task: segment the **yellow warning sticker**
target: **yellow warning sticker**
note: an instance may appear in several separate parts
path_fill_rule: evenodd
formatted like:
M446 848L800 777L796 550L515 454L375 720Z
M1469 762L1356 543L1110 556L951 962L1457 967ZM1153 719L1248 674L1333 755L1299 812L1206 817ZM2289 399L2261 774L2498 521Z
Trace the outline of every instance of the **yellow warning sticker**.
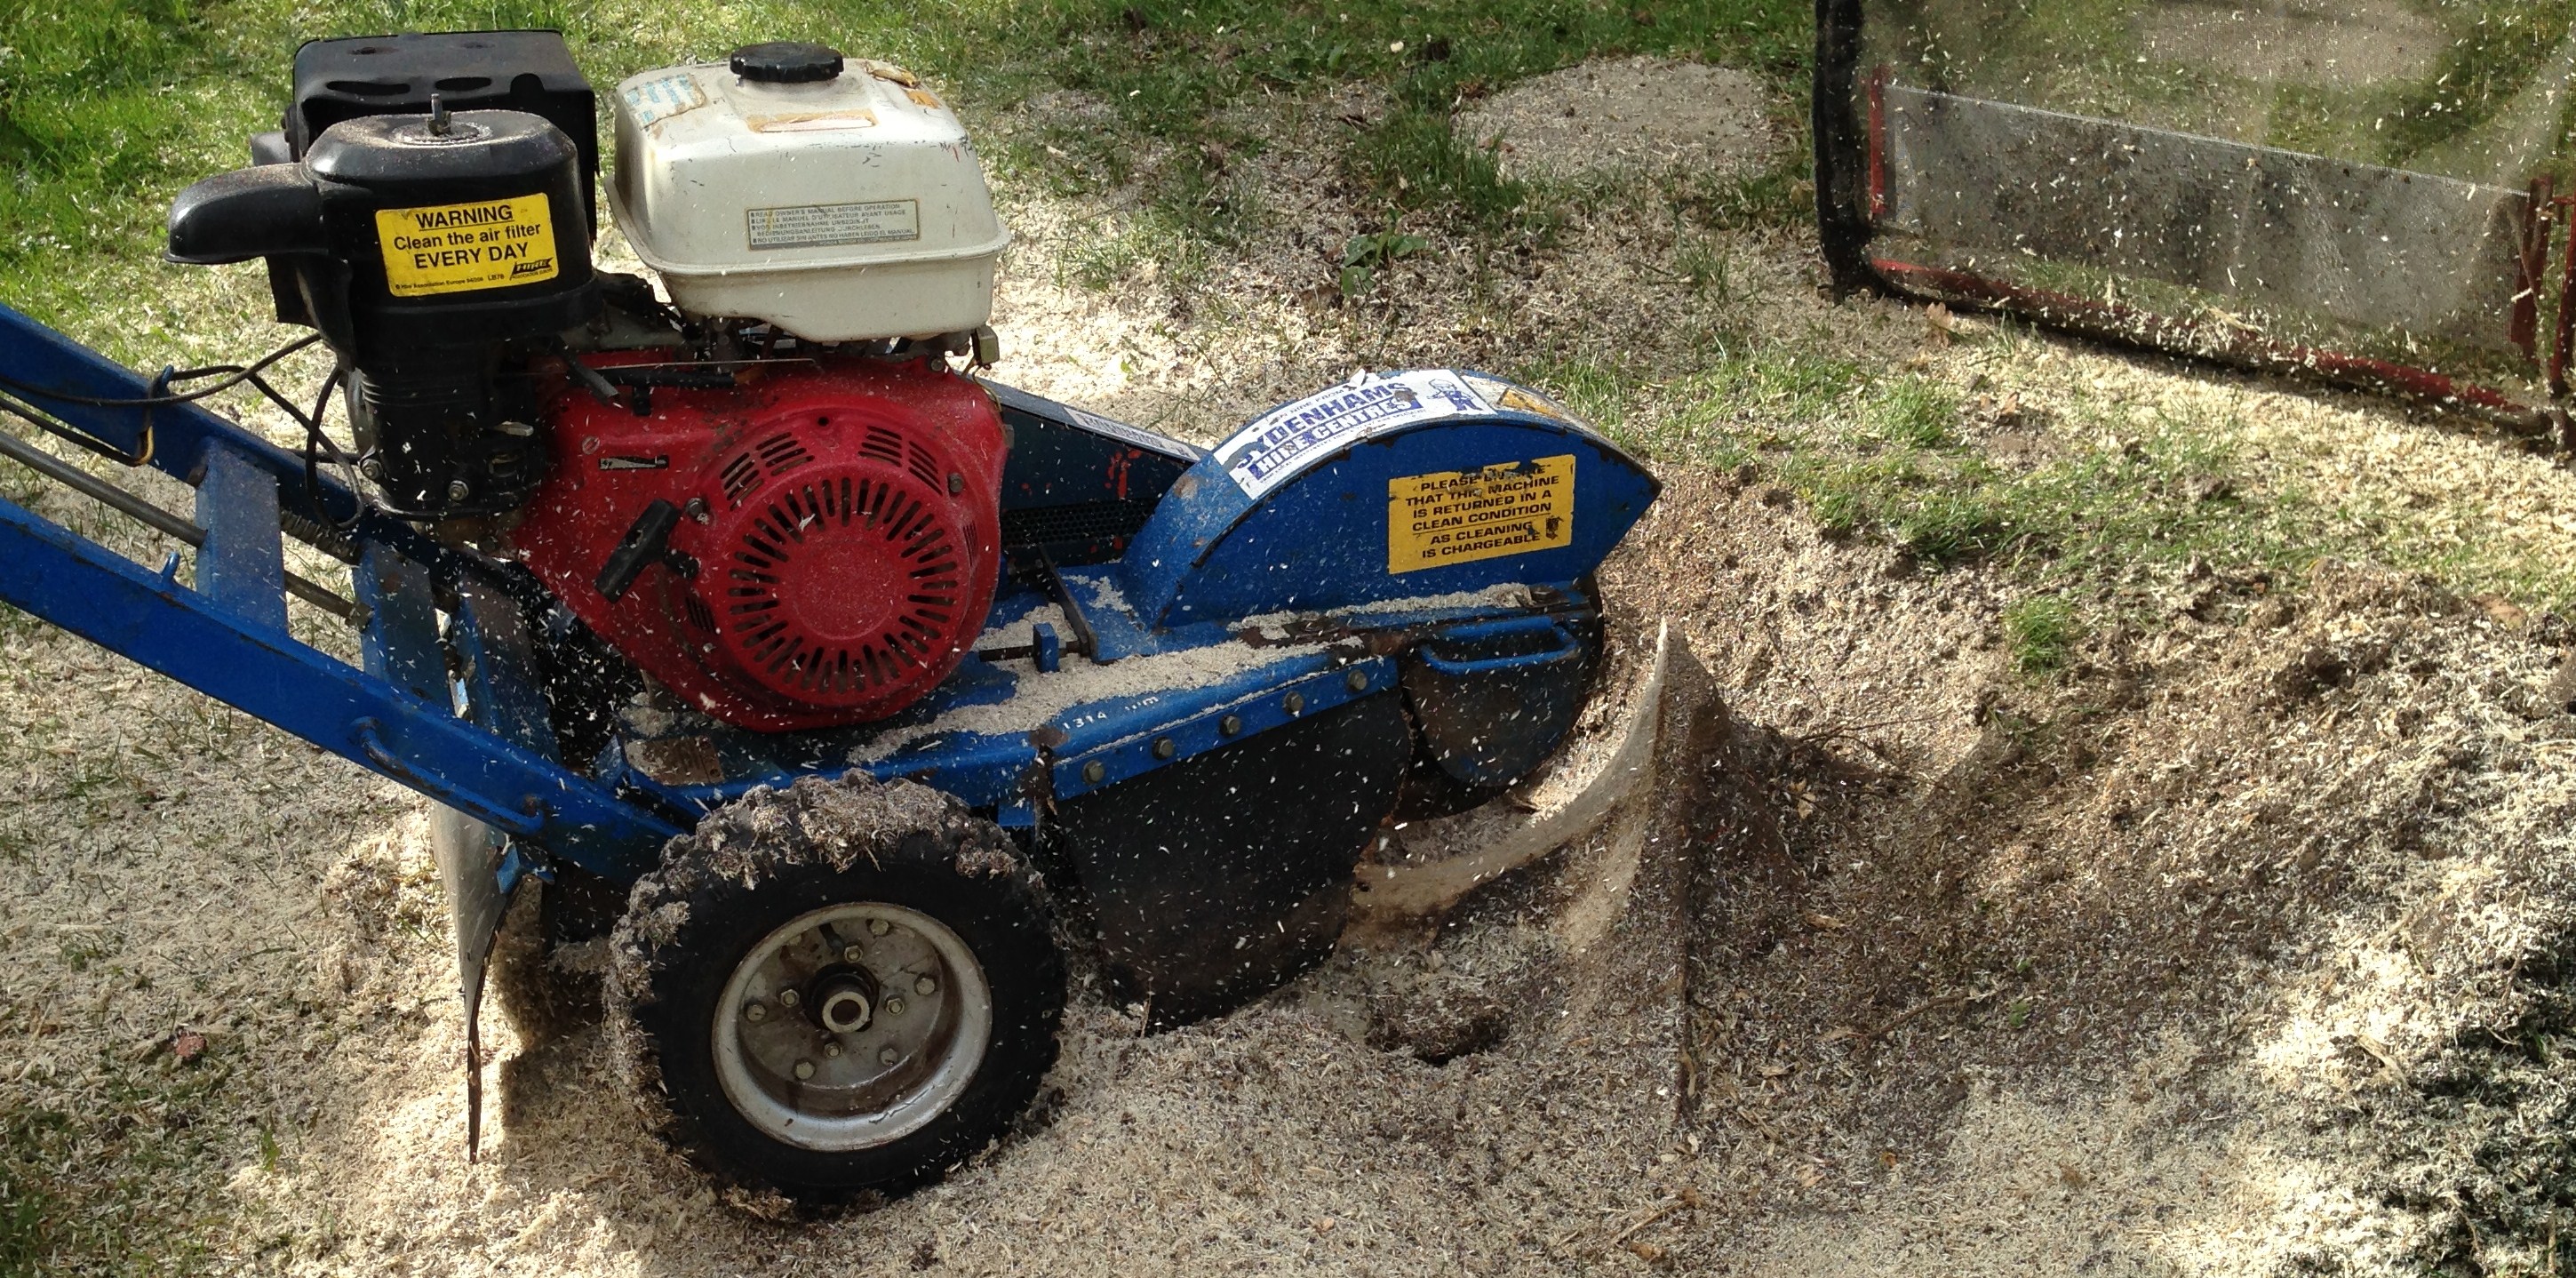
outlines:
M1546 397L1522 387L1510 386L1494 401L1499 408L1526 412L1562 420L1572 420L1569 414Z
M1388 488L1388 571L1395 574L1567 546L1571 542L1575 457L1569 454L1490 466L1476 471L1434 473L1390 478Z
M547 195L535 193L498 200L439 206L377 210L375 220L390 291L397 297L416 297L527 284L557 277L559 266Z

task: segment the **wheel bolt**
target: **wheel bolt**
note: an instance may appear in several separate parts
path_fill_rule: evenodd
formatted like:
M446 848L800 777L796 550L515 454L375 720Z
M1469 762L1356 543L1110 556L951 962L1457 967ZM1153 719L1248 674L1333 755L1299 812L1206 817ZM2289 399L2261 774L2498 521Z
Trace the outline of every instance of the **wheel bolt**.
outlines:
M868 929L872 935L882 937L888 934L892 926L884 919L878 918L869 920Z
M887 999L883 1010L890 1016L903 1014L905 1006L904 1000L899 997Z
M880 1064L890 1066L896 1063L900 1058L900 1053L893 1046L887 1046L879 1051L878 1058Z
M863 947L853 944L844 947L841 952L841 958L845 963L854 964L860 963L864 956Z
M766 1021L768 1014L768 1007L763 1003L756 1000L746 1005L743 1011L743 1015L746 1020L756 1023Z
M799 992L792 988L782 988L777 995L777 1000L783 1007L792 1008L798 1005L800 998Z
M916 980L914 987L918 995L927 996L934 994L938 988L938 984L934 978L927 976L922 976Z
M800 1060L793 1066L793 1075L800 1081L809 1080L814 1076L817 1067L811 1060Z
M836 1059L843 1055L844 1050L839 1042L826 1042L822 1048L823 1056Z

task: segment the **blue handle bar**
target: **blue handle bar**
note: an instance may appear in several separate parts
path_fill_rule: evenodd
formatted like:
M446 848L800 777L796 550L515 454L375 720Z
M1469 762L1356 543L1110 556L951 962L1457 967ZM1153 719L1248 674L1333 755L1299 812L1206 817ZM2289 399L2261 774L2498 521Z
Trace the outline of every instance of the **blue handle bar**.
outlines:
M1445 630L1421 646L1418 652L1425 665L1435 672L1451 676L1477 675L1555 664L1579 654L1580 645L1573 635L1549 616L1532 616L1472 623ZM1504 638L1545 630L1556 640L1556 647L1542 651L1460 661L1445 658L1436 653L1434 645Z

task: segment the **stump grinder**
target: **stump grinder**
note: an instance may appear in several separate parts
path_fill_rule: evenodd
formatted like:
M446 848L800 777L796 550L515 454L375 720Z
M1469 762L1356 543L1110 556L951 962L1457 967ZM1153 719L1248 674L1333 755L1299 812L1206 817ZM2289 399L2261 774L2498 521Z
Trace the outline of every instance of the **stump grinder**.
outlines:
M279 321L313 331L257 364L141 375L0 307L0 408L64 443L193 487L194 511L175 513L7 431L0 452L193 548L148 567L0 499L0 598L428 796L454 920L470 1046L496 930L515 889L540 879L555 935L608 937L607 1038L647 1120L718 1178L812 1202L903 1192L987 1145L1028 1104L1053 1060L1070 959L1158 1026L1224 1013L1327 956L1351 904L1355 863L1396 811L1463 808L1531 774L1566 737L1602 657L1594 570L1657 494L1644 469L1538 391L1467 369L1365 373L1259 415L1209 450L991 381L993 276L1007 241L967 134L939 94L903 69L793 42L631 76L599 105L557 32L482 31L318 40L300 48L282 128L250 139L251 165L190 186L169 210L168 259L192 265L264 262ZM238 386L260 391L304 431L292 450L207 410L208 396ZM334 358L318 393L279 392L274 361L317 342ZM347 567L346 591L288 570L285 537ZM649 273L607 270L594 247L612 223Z

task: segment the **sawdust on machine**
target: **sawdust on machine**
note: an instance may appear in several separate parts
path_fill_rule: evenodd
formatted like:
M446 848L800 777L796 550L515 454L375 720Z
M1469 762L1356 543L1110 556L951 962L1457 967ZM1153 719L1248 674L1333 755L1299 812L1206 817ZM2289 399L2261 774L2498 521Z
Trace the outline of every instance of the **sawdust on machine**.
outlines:
M1076 657L1055 672L1039 672L1031 658L1002 659L993 664L1015 681L1015 694L1006 702L960 706L919 725L892 730L855 748L848 757L861 765L887 757L910 743L949 733L992 735L1024 733L1043 726L1073 707L1142 695L1173 686L1205 686L1263 666L1300 659L1321 651L1323 645L1287 643L1290 623L1304 614L1282 613L1248 616L1239 627L1273 642L1260 646L1233 641L1100 663ZM1507 584L1481 590L1363 604L1340 611L1354 617L1528 602L1527 587ZM988 628L977 640L977 648L1026 646L1035 624L1051 625L1061 634L1067 625L1060 605L1042 603L1015 619ZM1095 608L1122 609L1127 605L1114 583L1098 578L1080 578L1074 584L1090 593Z
M1145 695L1177 686L1203 687L1257 668L1305 657L1322 650L1316 644L1261 648L1237 643L1221 643L1174 652L1132 657L1106 664L1076 659L1053 673L1039 673L1026 661L1004 661L995 664L1015 680L1016 692L1009 701L956 707L916 726L889 730L850 751L850 762L861 765L888 757L910 743L950 733L989 735L1022 734L1037 729L1076 706Z
M1336 609L1332 616L1359 619L1409 613L1429 613L1443 610L1488 607L1528 607L1530 598L1528 586L1516 583L1503 583L1478 590L1374 601ZM1238 632L1249 632L1272 642L1284 641L1298 622L1315 620L1317 614L1286 610L1247 616L1235 625Z

